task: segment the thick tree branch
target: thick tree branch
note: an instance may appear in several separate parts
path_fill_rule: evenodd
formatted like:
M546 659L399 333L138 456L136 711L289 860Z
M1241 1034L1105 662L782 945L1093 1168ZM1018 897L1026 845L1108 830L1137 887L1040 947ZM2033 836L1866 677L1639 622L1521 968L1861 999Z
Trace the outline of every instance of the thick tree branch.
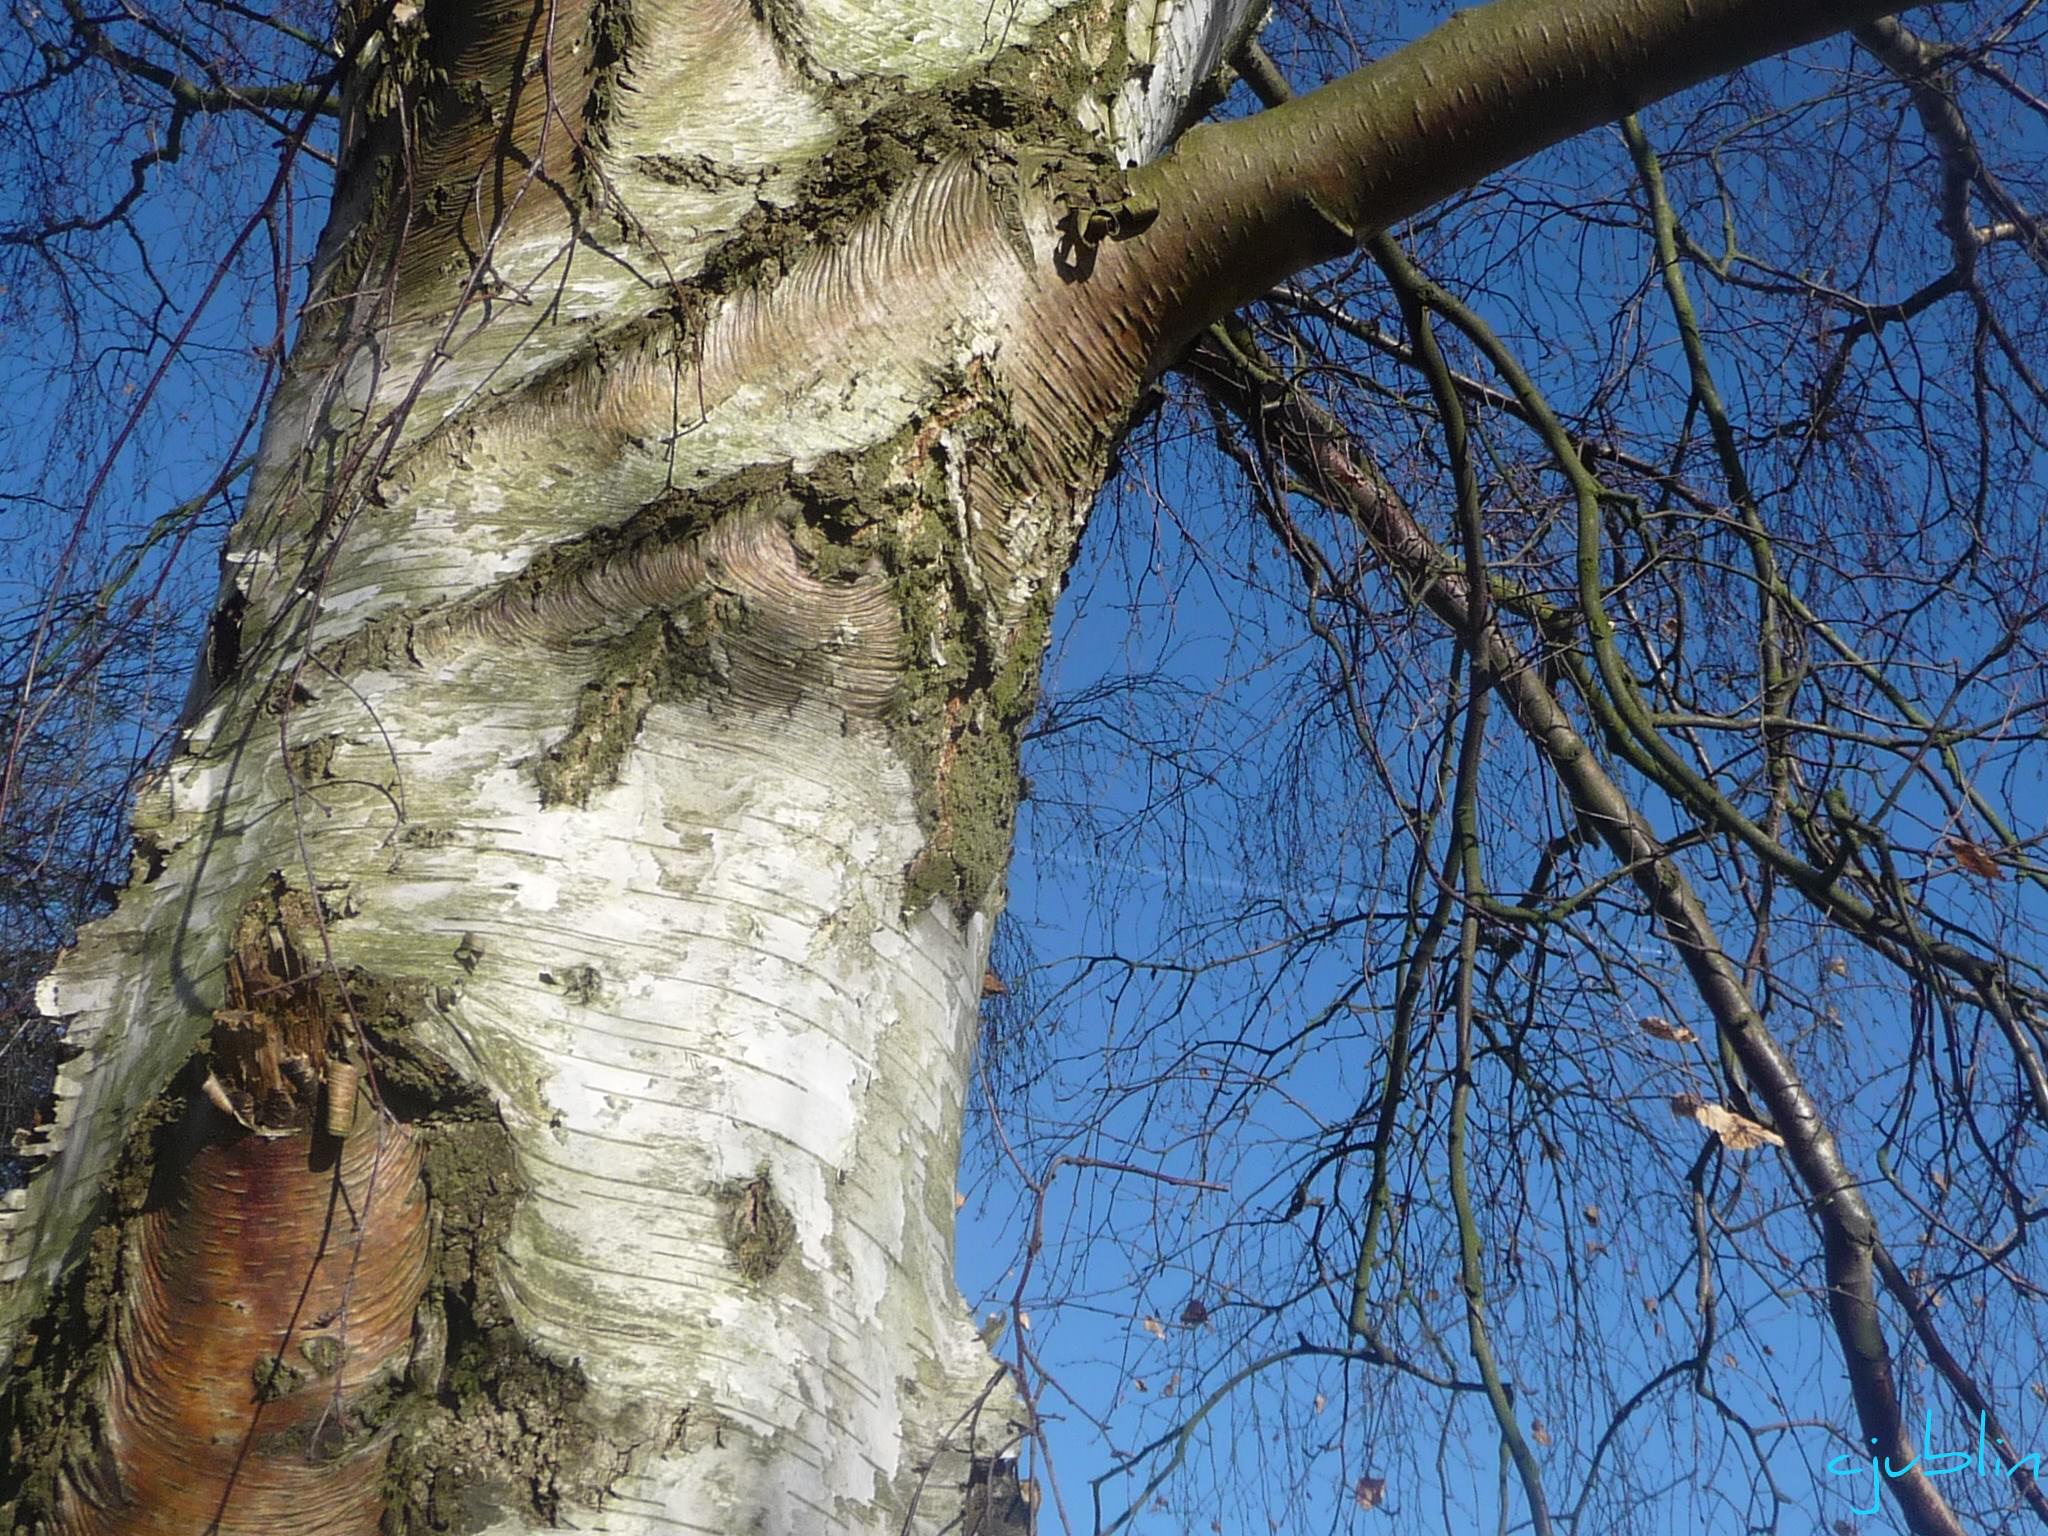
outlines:
M1249 119L1197 128L1169 155L1133 176L1134 200L1159 211L1146 231L1118 247L1119 266L1142 307L1154 360L1161 364L1202 328L1308 266L1354 251L1365 237L1530 154L1704 80L1870 20L1896 7L1886 0L1499 0L1459 13L1412 45L1300 98Z

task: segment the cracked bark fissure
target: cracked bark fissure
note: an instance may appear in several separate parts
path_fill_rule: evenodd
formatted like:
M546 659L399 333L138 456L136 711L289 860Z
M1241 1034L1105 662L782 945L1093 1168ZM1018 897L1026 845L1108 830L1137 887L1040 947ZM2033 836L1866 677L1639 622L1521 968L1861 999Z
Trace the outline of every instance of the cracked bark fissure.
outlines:
M42 990L75 1045L40 1168L0 1230L0 1335L12 1343L8 1500L27 1530L163 1529L206 1507L224 1530L530 1529L936 1531L986 1502L1025 1425L951 1284L952 1182L978 994L1017 795L1015 755L1062 573L1143 384L1198 327L1277 278L1531 150L1712 73L1879 13L1876 5L1503 0L1283 112L1196 132L1155 160L1253 10L1246 0L1173 6L1137 64L1121 5L1025 3L992 32L983 6L746 4L741 0L496 0L356 9L343 164L306 322L228 558L234 665L197 683L183 751L142 796L138 882ZM235 987L238 936L264 891L313 979L293 1020ZM332 1054L367 1066L365 1123L335 1159L280 1073ZM174 1417L219 1454L177 1458L147 1428L167 1354L197 1368ZM296 1279L335 1346L306 1357L305 1318L237 1305ZM220 1203L255 1179L264 1219L238 1226ZM376 1187L333 1183L370 1150ZM201 1264L225 1240L245 1266Z

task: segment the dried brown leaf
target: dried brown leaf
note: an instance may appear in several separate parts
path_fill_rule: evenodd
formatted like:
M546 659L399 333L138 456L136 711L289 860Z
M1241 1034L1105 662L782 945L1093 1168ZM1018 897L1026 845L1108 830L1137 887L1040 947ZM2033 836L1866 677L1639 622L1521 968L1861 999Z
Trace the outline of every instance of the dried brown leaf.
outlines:
M1946 841L1946 847L1958 866L1971 875L1987 881L1997 882L2005 879L2003 870L1984 848L1969 839L1952 835Z
M1675 1116L1692 1119L1713 1133L1732 1151L1749 1151L1765 1145L1784 1146L1783 1136L1757 1122L1717 1104L1705 1102L1698 1095L1684 1093L1671 1096L1670 1106Z
M1660 1015L1649 1015L1640 1019L1640 1027L1647 1033L1659 1039L1676 1044L1691 1044L1699 1037L1689 1027L1673 1023Z

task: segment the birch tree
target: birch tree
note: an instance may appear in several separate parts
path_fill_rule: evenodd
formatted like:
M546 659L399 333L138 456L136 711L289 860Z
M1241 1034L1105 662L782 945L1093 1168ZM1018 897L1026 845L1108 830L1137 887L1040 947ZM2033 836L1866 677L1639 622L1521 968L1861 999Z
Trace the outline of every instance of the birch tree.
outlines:
M1033 1416L974 1328L952 1281L955 1174L976 1017L1019 797L1018 753L1063 577L1115 452L1154 382L1203 336L1220 399L1256 408L1265 375L1248 341L1227 357L1209 328L1313 264L1380 247L1385 230L1522 156L1746 63L1873 20L1880 7L1837 0L1494 0L1374 64L1241 121L1200 123L1263 17L1251 1L981 6L696 0L401 2L344 7L334 44L343 121L333 207L224 570L176 756L140 792L132 883L41 986L40 1007L67 1030L55 1116L0 1230L12 1519L29 1531L999 1531L1033 1522L1014 1461ZM1536 675L1512 667L1472 564L1430 590L1676 942L1820 1213L1864 1429L1905 1453L1854 1184L1697 900ZM1437 559L1329 458L1391 562ZM1282 456L1338 441L1287 403ZM1920 1478L1915 1526L1953 1528L1937 1488ZM1626 699L1611 646L1593 661Z

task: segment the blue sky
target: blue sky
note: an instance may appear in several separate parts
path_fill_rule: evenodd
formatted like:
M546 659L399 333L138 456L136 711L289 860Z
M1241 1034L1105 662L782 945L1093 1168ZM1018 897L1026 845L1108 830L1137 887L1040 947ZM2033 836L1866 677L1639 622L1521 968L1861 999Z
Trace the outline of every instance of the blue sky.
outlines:
M1347 1280L1342 1197L1322 1170L1330 1251L1310 1260L1306 1216L1280 1220L1304 1164L1375 1091L1388 997L1386 921L1399 910L1399 824L1331 716L1327 667L1300 620L1300 598L1231 471L1190 445L1207 427L1169 409L1090 531L1048 675L1049 719L1078 722L1035 744L1010 907L1029 966L1014 1049L1033 1090L997 1105L1033 1176L1063 1152L1226 1184L1226 1195L1112 1170L1062 1167L1045 1200L1047 1243L1023 1288L1066 1514L1091 1526L1090 1478L1188 1421L1190 1404L1264 1360L1185 1440L1182 1472L1143 1502L1135 1530L1488 1529L1527 1518L1503 1487L1494 1428L1469 1394L1449 1410L1378 1372L1287 1352L1345 1342L1325 1263ZM1540 999L1562 1117L1536 1113L1509 1082L1482 1084L1491 1193L1515 1213L1488 1232L1514 1281L1491 1302L1554 1499L1570 1510L1613 1409L1695 1350L1701 1315L1685 1173L1703 1140L1665 1107L1674 1092L1719 1096L1711 1054L1630 1041L1645 1017L1711 1032L1655 935L1618 910L1605 916L1605 946L1563 944L1569 980ZM1957 603L1897 618L1971 527L2031 548L2045 498L2041 456L2022 428L2001 444L1995 486L1971 476L1968 322L1949 315L1858 360L1862 445L1757 451L1752 469L1814 607L1904 676L1930 716L2013 721L1965 753L2024 838L2043 829L2032 662L1972 674L1971 664L2030 604L1977 571ZM1717 1246L1708 1398L1680 1384L1652 1391L1607 1442L1583 1519L1601 1529L1882 1529L1860 1461L1839 1350L1824 1326L1814 1233L1769 1153L1713 1160L1705 1188L1729 1235ZM1566 146L1410 231L1415 248L1504 333L1558 405L1601 437L1654 456L1687 411L1682 358L1634 224L1627 157L1612 131ZM1839 42L1754 77L1740 97L1701 91L1647 114L1690 231L1715 252L1728 232L1755 261L1735 274L1765 288L1804 277L1856 293L1903 297L1945 253L1911 178L1926 173L1924 146L1878 103L1846 112L1825 98L1856 58ZM1897 1247L1967 1165L1919 1070L1932 1030L1995 1076L1999 1057L1979 1031L1918 1009L1897 978L1837 933L1791 927L1780 937L1769 1014L1828 1098L1856 1165L1901 1180L1877 1194ZM1907 878L1970 929L2032 954L2040 893L1974 879L1940 854L1948 837L1985 835L1930 790L1924 760L1842 749L1831 767L1860 807L1887 806L1920 857ZM2048 1446L2034 1308L1967 1267L1946 1295L1945 1329L1982 1340L1973 1364L2023 1451ZM1690 279L1715 333L1717 384L1751 432L1828 344L1767 310L1752 318L1697 268ZM1411 776L1441 747L1431 694L1444 660L1390 598L1363 659L1388 760ZM972 1154L964 1278L985 1308L1010 1301L1034 1212L1004 1149ZM1555 796L1510 745L1502 747L1485 796L1501 887L1559 823ZM1401 384L1353 357L1368 386L1354 424L1410 484L1430 483L1428 434L1373 392ZM1913 1424L1930 1407L1936 1448L1970 1448L1975 1431L1907 1348L1901 1378ZM2024 171L2045 147L2040 120L1994 107L1972 121ZM1423 1304L1447 1305L1457 1274L1425 1220L1413 1253L1439 1263L1411 1280ZM2045 1172L2027 1130L1987 1123L2037 1201ZM1748 944L1734 881L1693 856L1733 944ZM1421 1210L1441 1194L1441 1153L1423 1150L1402 1171ZM1137 1498L1158 1457L1102 1486L1106 1517ZM1346 302L1391 329L1394 308L1369 279ZM1944 1488L1968 1507L2002 1502L1995 1481ZM1860 245L1870 259L1851 269L1809 264ZM1374 1511L1358 1508L1358 1479L1387 1480ZM1719 616L1702 649L1743 643ZM1676 808L1651 795L1644 808L1668 830ZM1506 497L1512 469L1495 462L1488 494Z
M1037 1376L1065 1514L1084 1531L1098 1519L1091 1482L1260 1360L1340 1343L1360 1165L1315 1161L1376 1091L1410 848L1331 686L1330 653L1305 629L1294 576L1189 402L1176 397L1134 441L1078 563L1048 672L999 963L1010 987L963 1173L962 1285L979 1310L1012 1310L1034 1203L1026 1185L1060 1156L1128 1166L1062 1166L1046 1187L1043 1247L1017 1296ZM1651 1015L1707 1032L1663 949L1621 903L1557 944L1539 1019L1505 959L1488 1008L1542 1056L1543 1098L1491 1057L1475 1128L1475 1169L1508 1285L1493 1298L1511 1377L1568 1499L1614 1406L1694 1348L1701 1318L1687 1177L1703 1139L1664 1108L1672 1092L1716 1093L1708 1049L1674 1050L1639 1033ZM148 401L105 481L70 580L87 590L235 454L278 301L260 282L226 286L161 380L156 369L267 174L270 138L251 126L188 152L97 269L17 259L0 300L0 366L22 408L0 422L0 613L27 613L49 589L52 552L103 465L124 404ZM2015 709L2014 735L1973 749L2023 836L2040 833L2043 803L2024 666L1964 680L1964 668L2028 598L1987 571L1964 600L1885 636L1866 582L1829 587L1827 569L1919 571L1951 554L1967 511L2023 555L2043 501L2042 455L2021 430L2000 426L1993 487L1973 479L1967 334L1942 318L1858 364L1859 444L1759 449L1767 495L1794 531L1809 595L1916 678L1932 711L1954 690L1961 716ZM1587 1526L1701 1530L1887 1528L1853 1512L1867 1485L1826 1479L1848 1397L1834 1343L1818 1326L1811 1233L1769 1153L1716 1159L1699 1176L1720 1228L1711 1380L1719 1399L1663 1388L1609 1440ZM1247 1376L1184 1438L1179 1472L1140 1498L1160 1455L1099 1485L1105 1522L1138 1500L1134 1531L1489 1530L1523 1518L1504 1488L1493 1426L1473 1396L1404 1390L1384 1372L1303 1354ZM1616 134L1568 146L1417 223L1411 244L1504 332L1558 403L1598 430L1654 453L1687 414L1669 319L1650 283ZM1724 219L1764 264L1883 297L1908 291L1942 252L1923 203L1872 191L1926 172L1912 133L1890 150L1863 114L1826 101L1853 55L1837 42L1793 69L1760 71L1740 96L1698 92L1646 120L1667 147L1688 228L1718 249ZM1846 1109L1853 1155L1873 1169L1888 1136L1905 1185L1929 1199L1925 1170L1970 1165L1901 1068L1933 1021L1849 945L1818 930L1785 942L1773 1015ZM133 582L165 657L142 696L92 717L109 762L148 747L181 691L229 498L150 547ZM1353 633L1387 777L1425 785L1443 751L1446 647L1386 593L1376 624ZM1464 1377L1444 1249L1439 1121L1425 1120L1398 1177L1408 1206L1389 1312L1449 1341L1430 1368ZM1745 424L1765 417L1826 344L1777 311L1751 316L1695 273L1717 328L1717 379ZM2027 1448L2048 1448L2042 1363L2024 1304L1979 1276L1954 1286L1951 1316L1985 1307L1984 1376ZM2017 882L1978 887L1931 856L1955 822L1911 777L1894 802L1930 857L1909 876L1977 928L2023 948L2042 912ZM1536 844L1567 826L1553 791L1502 730L1485 791L1498 888L1514 890ZM1406 483L1426 491L1441 475L1402 371L1357 355L1353 423ZM1381 50L1431 17L1404 7L1311 35L1285 15L1270 41L1308 76ZM1540 481L1509 458L1531 446L1503 427L1487 475L1504 551L1545 539ZM81 133L54 196L123 181L126 161ZM2010 103L1982 137L2037 165L2048 123ZM323 188L313 169L276 241L303 253L318 225ZM1394 310L1370 279L1346 284L1344 302L1391 329ZM1869 810L1893 784L1843 753L1843 780ZM1957 451L1915 456L1913 401ZM1739 625L1709 610L1703 650L1740 649ZM261 278L272 251L264 230L240 277ZM2040 1149L2011 1150L2039 1199ZM1960 1437L1963 1420L1943 1405L1937 1433ZM1863 265L1808 266L1863 248ZM2018 304L2036 292L2003 263ZM1733 875L1711 898L1736 911ZM1721 1406L1763 1428L1737 1434Z

